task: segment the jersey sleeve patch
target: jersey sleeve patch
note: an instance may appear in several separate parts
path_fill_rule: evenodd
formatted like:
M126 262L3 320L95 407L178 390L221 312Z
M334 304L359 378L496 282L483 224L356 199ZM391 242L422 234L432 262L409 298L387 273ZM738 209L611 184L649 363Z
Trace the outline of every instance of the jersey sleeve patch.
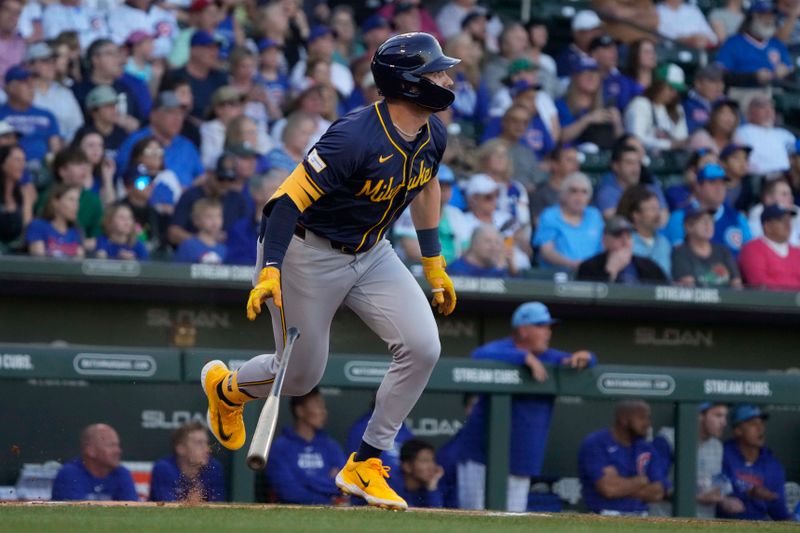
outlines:
M327 166L327 165L320 155L318 153L316 147L308 154L307 159L310 166L318 173L322 172Z

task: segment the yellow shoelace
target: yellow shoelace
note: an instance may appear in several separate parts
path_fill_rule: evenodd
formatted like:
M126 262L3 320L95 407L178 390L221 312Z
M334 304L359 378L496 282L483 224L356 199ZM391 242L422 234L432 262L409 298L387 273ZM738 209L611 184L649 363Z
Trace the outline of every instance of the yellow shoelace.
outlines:
M371 468L377 471L381 476L385 478L389 478L389 472L391 469L391 467L382 465L382 462L379 460L367 459L367 465Z

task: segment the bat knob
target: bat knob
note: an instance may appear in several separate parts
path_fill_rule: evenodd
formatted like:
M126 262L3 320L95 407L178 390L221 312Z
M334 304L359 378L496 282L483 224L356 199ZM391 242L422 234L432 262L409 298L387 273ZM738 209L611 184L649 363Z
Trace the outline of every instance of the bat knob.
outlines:
M264 457L259 456L249 456L246 461L249 468L255 471L260 471L264 469L266 465L266 461L265 461Z

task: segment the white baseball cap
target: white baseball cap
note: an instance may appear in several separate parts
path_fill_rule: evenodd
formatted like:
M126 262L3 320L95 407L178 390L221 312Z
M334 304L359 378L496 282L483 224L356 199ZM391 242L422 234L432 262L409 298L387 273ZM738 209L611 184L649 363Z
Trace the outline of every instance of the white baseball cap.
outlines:
M571 27L573 32L578 31L582 31L595 29L601 26L602 23L599 17L594 11L588 10L581 10L573 16Z
M489 176L483 173L479 173L473 175L469 180L466 189L467 196L492 194L499 190L499 184Z

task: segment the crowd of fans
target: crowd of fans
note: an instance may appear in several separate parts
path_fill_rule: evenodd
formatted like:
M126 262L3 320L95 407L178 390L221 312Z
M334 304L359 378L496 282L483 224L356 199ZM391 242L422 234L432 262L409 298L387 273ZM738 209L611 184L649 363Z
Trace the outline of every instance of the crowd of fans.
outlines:
M800 289L800 227L795 216L800 193L800 143L780 123L771 95L774 87L791 87L796 71L789 50L800 44L800 11L796 1L728 3L706 14L682 0L597 1L571 18L571 43L549 43L549 20L506 20L469 0L452 0L439 6L423 6L419 0L393 0L374 11L317 0L191 0L1 0L0 33L0 253L53 257L252 264L261 206L336 118L379 99L369 64L378 45L394 33L425 30L440 39L446 52L463 60L451 71L456 97L451 108L439 114L450 134L439 176L443 206L440 233L444 255L453 274L480 276L525 276L532 268L561 270L579 278L614 282ZM659 59L659 44L666 41L704 51L710 59L688 75L680 65ZM409 265L419 260L420 253L408 214L397 221L390 236ZM687 161L682 182L662 183L650 163L670 157ZM581 174L581 164L598 154L611 154L608 171Z
M745 404L702 403L698 408L698 427L696 489L697 517L757 520L800 520L800 503L792 513L787 506L784 467L766 445L766 413L756 406ZM580 509L604 515L672 515L675 428L665 427L656 433L652 430L649 404L630 398L616 404L610 426L590 433L582 440L576 460L582 503ZM465 422L456 434L437 450L403 424L392 448L380 455L392 486L411 506L486 509L488 397L464 394ZM264 475L258 478L260 499L270 502L309 505L364 505L364 500L342 494L333 480L346 459L341 445L325 431L329 415L325 397L317 387L303 396L289 398L292 423L285 426L273 442ZM555 494L532 489L532 480L545 480L544 462L555 397L546 395L517 395L512 399L508 457L507 510L513 512L562 510L563 505ZM175 430L171 442L171 454L153 463L148 500L190 502L227 501L223 468L212 456L208 433L203 423L191 422ZM80 456L65 462L53 482L53 500L138 500L130 472L121 463L121 443L115 430L106 424L92 424L81 433ZM567 366L579 371L597 364L597 355L583 349L570 353L551 348L552 325L557 322L541 302L527 302L518 307L511 319L510 335L479 347L471 354L474 359L500 361L524 367L536 381L548 380L548 365ZM358 441L371 414L372 408L351 425L347 445ZM728 422L732 427L728 441L722 442Z

